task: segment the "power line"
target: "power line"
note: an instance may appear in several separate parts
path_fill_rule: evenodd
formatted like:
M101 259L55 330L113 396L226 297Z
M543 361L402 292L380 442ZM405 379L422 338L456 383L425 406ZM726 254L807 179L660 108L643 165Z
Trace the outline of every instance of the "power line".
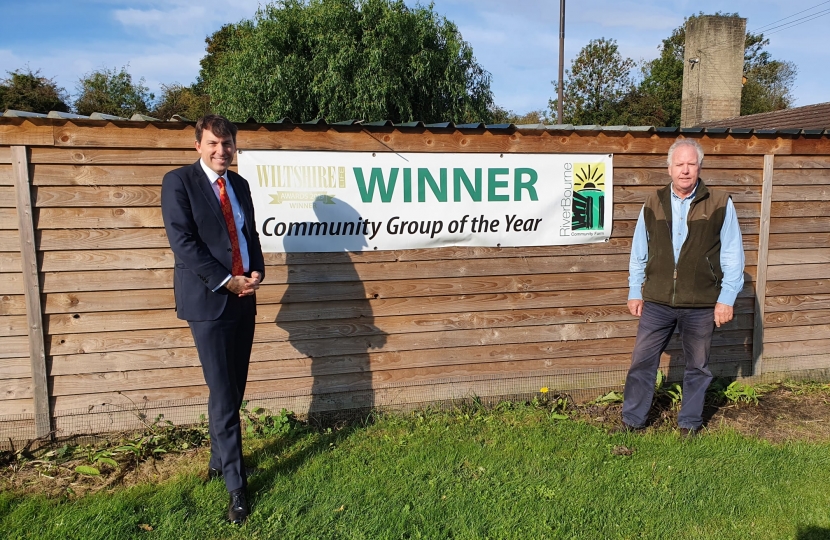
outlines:
M765 25L749 31L746 33L761 33L764 37L810 22L826 15L830 14L830 8L815 12L800 18L779 24L800 14L808 12L816 8L826 4L830 4L830 0L827 0L811 7ZM732 46L722 41L718 42L716 41L710 45L701 49L711 53L726 49Z
M752 30L752 32L759 32L763 31L769 27L798 15L812 10L817 7L830 3L830 0L826 1L818 4L811 7L770 23Z
M824 16L830 13L830 9L818 12L810 16L805 17L801 19L797 19L788 23L771 28L772 32L769 32L765 35L771 35L800 25L814 20Z

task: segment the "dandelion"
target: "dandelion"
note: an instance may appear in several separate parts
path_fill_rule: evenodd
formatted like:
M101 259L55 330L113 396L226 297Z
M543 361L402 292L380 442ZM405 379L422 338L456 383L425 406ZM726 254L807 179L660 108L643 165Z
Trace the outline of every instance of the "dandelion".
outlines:
M545 386L540 389L540 393L545 394L549 392L549 388Z

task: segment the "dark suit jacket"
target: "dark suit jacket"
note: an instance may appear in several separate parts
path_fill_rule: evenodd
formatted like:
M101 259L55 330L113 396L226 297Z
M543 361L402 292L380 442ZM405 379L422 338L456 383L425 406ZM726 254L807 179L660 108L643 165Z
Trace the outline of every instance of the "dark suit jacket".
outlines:
M175 256L174 287L177 316L181 319L194 321L217 320L223 311L230 293L224 286L212 292L231 272L232 260L230 237L220 205L207 177L198 162L169 172L164 176L161 194L162 213L168 240ZM259 271L264 276L264 260L254 218L254 210L250 189L246 179L229 170L225 176L230 183L245 216L243 231L247 242L250 271Z

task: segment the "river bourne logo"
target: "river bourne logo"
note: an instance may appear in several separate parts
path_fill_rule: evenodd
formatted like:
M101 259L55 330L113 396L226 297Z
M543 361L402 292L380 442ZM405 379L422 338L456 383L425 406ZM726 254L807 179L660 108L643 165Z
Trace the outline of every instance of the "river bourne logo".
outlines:
M295 166L273 165L256 165L259 184L260 188L277 188L269 193L271 200L268 204L281 204L286 203L292 208L313 208L315 204L336 204L334 190L346 188L346 168L339 166Z
M572 208L572 230L604 230L605 176L605 163L599 163L573 163L574 173Z

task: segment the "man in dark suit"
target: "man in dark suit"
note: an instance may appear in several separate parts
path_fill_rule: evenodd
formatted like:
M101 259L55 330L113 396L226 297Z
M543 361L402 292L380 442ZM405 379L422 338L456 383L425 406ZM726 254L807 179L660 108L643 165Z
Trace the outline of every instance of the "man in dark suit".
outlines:
M208 407L211 453L208 478L223 477L230 496L228 519L238 525L246 519L249 512L246 497L247 480L242 453L239 409L243 399L254 332L256 309L255 293L264 275L264 260L255 224L253 203L249 186L245 179L228 169L236 151L235 139L237 127L219 115L208 115L197 121L195 147L201 158L196 163L171 171L164 176L161 197L162 214L168 239L175 256L174 285L177 316L189 323L209 391Z

